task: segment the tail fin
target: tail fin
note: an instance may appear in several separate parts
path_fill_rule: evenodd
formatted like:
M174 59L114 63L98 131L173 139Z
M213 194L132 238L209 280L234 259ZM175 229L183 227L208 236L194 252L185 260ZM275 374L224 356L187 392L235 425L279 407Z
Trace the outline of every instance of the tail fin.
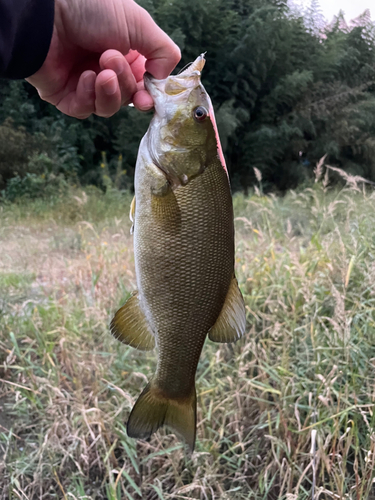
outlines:
M129 417L127 425L127 432L129 437L138 438L147 438L163 425L167 425L183 437L192 451L194 450L196 430L196 396L195 385L193 388L189 397L182 399L167 399L162 393L151 381L146 387L136 402Z

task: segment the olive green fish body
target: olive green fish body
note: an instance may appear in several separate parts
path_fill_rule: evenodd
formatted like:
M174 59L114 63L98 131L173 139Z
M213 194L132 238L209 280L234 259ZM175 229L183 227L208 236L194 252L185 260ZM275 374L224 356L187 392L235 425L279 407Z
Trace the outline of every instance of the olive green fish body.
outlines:
M135 201L130 209L134 227L134 255L138 290L116 314L111 323L111 331L122 342L142 350L158 349L158 361L156 373L138 399L129 417L127 428L129 437L146 438L164 424L181 434L193 450L195 441L196 411L195 374L206 336L216 342L233 342L244 334L246 323L244 302L234 274L234 234L233 211L229 182L219 141L211 102L200 80L200 72L204 64L204 57L200 56L189 68L179 75L159 81L145 75L145 85L154 98L155 114L149 128L140 145L136 167L135 186Z
M203 173L184 186L169 191L165 196L150 195L152 179L146 168L139 165L136 180L136 203L134 241L137 280L140 303L148 318L156 337L159 354L158 368L154 380L162 391L169 397L184 397L190 393L194 384L196 368L207 333L215 323L223 306L233 274L234 258L233 223L232 201L227 176L218 159L214 157Z

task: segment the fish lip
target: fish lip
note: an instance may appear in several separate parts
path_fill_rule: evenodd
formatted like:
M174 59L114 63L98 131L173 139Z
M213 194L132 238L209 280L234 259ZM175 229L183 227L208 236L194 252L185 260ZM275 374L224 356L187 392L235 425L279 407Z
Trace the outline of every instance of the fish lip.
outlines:
M190 76L192 74L197 72L201 73L205 65L206 60L205 57L206 51L197 57L195 61L194 61L189 64L184 68L176 75L170 75L166 78L161 80L156 79L151 73L147 72L144 73L144 77L145 87L154 82L165 82L169 77L176 78L181 78L186 76Z
M176 82L176 84L181 86L181 91L190 89L194 84L194 80L199 79L206 62L205 57L205 53L202 53L189 65L179 73L176 75L171 75L164 79L156 79L150 72L145 72L143 77L145 89L148 91L155 101L159 97L165 92L167 83L170 82Z
M195 59L195 60L186 67L181 70L177 75L174 76L179 77L186 77L190 76L194 73L198 72L200 75L206 63L205 56L206 52L205 52L201 54Z
M146 72L143 77L145 89L149 92L152 97L153 97L154 101L164 93L165 81L167 80L159 80L153 77L150 73Z
M152 84L151 81L155 79L154 78L149 72L145 72L143 77L146 90L150 92L151 89L150 88Z

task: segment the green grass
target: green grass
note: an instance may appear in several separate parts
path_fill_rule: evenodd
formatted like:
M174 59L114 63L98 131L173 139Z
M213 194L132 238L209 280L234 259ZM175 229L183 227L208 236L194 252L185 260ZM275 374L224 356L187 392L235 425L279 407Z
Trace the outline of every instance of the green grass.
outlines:
M32 283L35 279L35 275L33 274L20 273L10 272L8 273L4 272L0 274L0 287L3 291L7 288L21 289Z
M318 183L311 188L279 198L272 196L235 196L237 274L247 307L248 333L234 345L217 345L207 340L197 372L198 426L196 450L190 458L176 437L161 430L148 442L129 439L124 428L130 409L156 365L156 353L142 353L116 342L107 331L112 314L136 286L128 212L131 196L112 193L106 196L94 191L68 194L65 200L28 202L0 207L0 485L0 499L203 499L274 499L297 500L311 499L315 480L315 499L374 499L373 485L375 456L374 411L375 385L375 193L352 189L330 190ZM315 454L309 453L316 430Z

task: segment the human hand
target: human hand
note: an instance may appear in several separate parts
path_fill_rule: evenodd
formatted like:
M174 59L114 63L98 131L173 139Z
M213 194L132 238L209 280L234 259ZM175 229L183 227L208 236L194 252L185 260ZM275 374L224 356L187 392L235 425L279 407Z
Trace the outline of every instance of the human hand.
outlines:
M63 113L81 119L86 118L93 113L103 117L113 116L122 106L133 102L134 106L140 110L146 110L153 107L152 98L144 88L143 75L146 70L159 79L166 78L180 60L180 50L174 43L155 23L147 12L132 0L56 0L54 28L50 48L45 61L40 70L26 80L38 90L41 98L53 104Z

